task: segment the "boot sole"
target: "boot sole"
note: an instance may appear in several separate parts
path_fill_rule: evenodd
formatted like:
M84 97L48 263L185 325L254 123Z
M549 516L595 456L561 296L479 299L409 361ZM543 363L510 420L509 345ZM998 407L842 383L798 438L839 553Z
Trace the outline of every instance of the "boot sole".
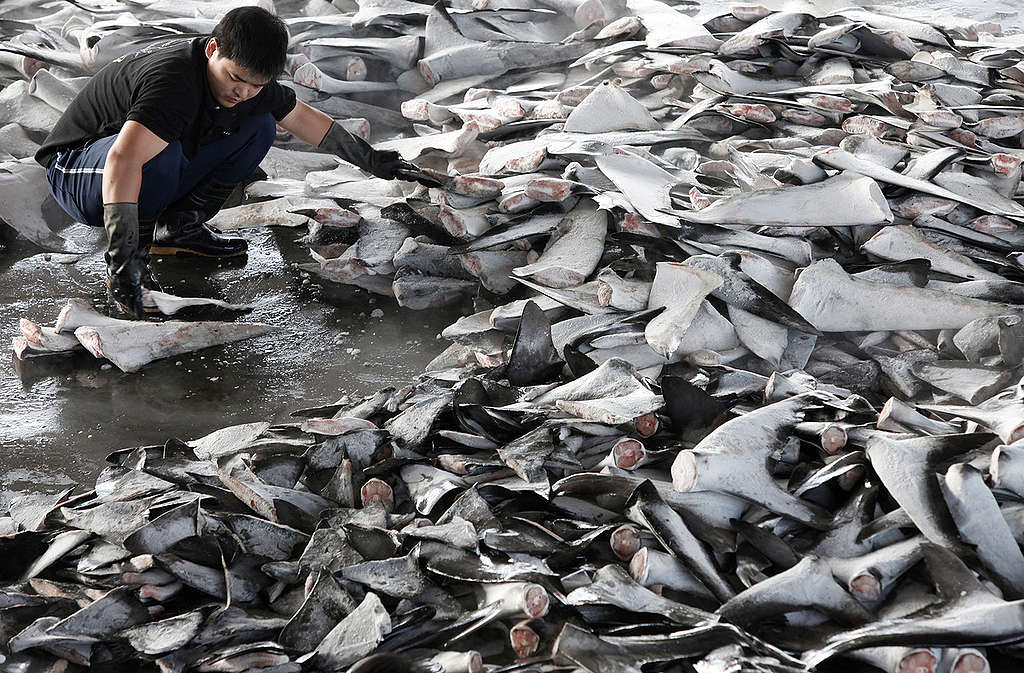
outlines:
M160 247L154 246L149 249L150 255L167 256L173 256L179 254L187 254L210 258L228 258L241 256L247 254L247 250L243 250L234 253L218 254L203 253L192 249L173 247Z

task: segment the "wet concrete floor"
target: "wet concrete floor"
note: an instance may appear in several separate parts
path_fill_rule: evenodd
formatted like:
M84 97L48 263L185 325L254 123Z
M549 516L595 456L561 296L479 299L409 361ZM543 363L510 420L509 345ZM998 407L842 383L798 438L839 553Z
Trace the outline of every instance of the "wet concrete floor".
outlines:
M469 307L420 312L399 308L391 298L376 297L354 287L333 285L323 288L292 264L310 262L307 250L293 241L305 231L277 228L245 230L251 248L245 263L220 263L197 258L169 257L154 264L154 274L167 291L183 296L207 296L256 305L252 312L234 318L206 313L196 317L264 322L277 328L266 336L151 363L135 374L126 374L85 354L51 371L34 368L18 377L9 350L0 369L0 491L54 490L77 483L87 488L92 484L106 454L115 449L163 442L170 437L193 439L227 425L259 421L287 421L293 410L335 401L343 395L369 394L386 385L410 383L447 344L435 336ZM5 232L8 248L0 252L0 333L9 337L20 333L17 322L23 317L51 326L68 297L86 297L107 311L103 289L102 230L75 223L61 232L77 249L91 251L73 264L58 264ZM371 317L376 308L383 311L383 317Z

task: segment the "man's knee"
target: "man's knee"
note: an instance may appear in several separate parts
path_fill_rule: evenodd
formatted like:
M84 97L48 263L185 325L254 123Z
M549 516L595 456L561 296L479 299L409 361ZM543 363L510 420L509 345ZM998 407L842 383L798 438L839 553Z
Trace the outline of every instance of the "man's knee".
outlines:
M153 219L176 198L185 160L179 141L174 141L142 166L142 182L139 199L140 219Z
M268 113L263 115L256 115L247 119L245 122L251 126L252 142L251 146L260 149L264 155L272 145L276 137L276 121L272 115Z
M163 181L171 180L174 184L178 181L182 168L184 158L179 140L170 143L159 153L143 165L142 173L144 182L148 177Z
M276 122L270 113L247 118L242 124L237 137L240 144L211 174L215 179L229 183L241 182L251 175L267 154L276 137Z

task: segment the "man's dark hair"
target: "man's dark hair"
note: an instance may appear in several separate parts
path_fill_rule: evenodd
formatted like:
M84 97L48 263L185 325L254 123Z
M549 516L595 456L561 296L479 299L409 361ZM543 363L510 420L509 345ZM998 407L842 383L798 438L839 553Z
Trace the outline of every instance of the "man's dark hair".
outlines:
M284 69L289 38L286 26L280 18L262 8L254 6L244 6L233 9L225 14L215 27L212 34L216 38L220 55L233 61L256 75L269 79L276 78Z

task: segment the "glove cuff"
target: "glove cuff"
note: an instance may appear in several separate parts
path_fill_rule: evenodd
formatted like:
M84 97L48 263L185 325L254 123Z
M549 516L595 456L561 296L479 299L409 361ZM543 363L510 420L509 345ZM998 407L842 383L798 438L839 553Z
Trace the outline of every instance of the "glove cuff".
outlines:
M139 239L138 202L115 202L103 204L103 218L104 226L108 239L107 262L114 270L119 269L135 256L138 249Z
M361 168L370 171L374 149L365 141L350 133L333 120L331 125L318 147L335 154L344 160Z
M111 216L127 217L137 222L138 218L139 207L137 202L112 202L112 203L103 203L104 218Z

